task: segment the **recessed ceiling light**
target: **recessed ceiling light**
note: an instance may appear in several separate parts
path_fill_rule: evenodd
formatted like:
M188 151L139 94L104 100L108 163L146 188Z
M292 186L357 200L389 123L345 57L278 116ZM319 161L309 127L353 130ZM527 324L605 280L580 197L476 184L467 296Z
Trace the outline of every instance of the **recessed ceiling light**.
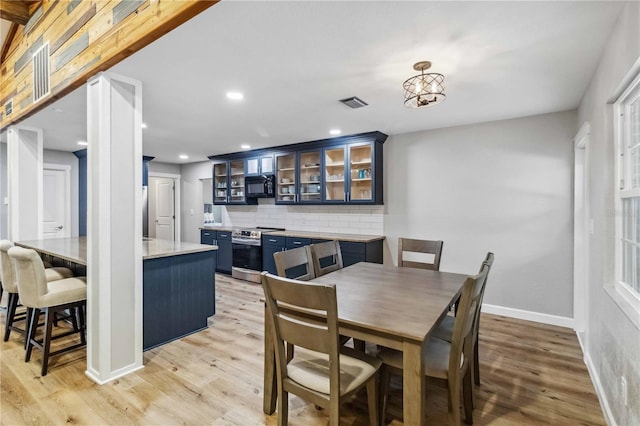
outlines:
M63 111L63 109L59 108L53 108L53 111L57 113L62 113Z
M243 95L242 93L238 92L227 92L226 95L227 98L231 100L242 100L244 96Z
M83 146L88 146L88 142L84 141L78 141L77 144Z
M181 159L187 159L189 158L188 155L182 154L180 154L179 157Z
M331 129L330 132L331 135L338 135L342 133L340 129Z
M246 150L251 149L251 145L246 144L242 144L241 147L241 149Z
M145 129L147 128L147 124L146 123L142 123L141 126L144 130Z

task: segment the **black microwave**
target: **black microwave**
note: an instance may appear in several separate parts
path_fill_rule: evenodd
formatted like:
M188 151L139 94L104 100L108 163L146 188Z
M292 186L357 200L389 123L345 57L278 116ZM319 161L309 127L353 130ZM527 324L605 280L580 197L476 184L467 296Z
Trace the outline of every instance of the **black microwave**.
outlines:
M274 175L261 175L259 176L249 176L245 177L245 192L247 198L265 198L274 197L274 190L275 186L274 181Z

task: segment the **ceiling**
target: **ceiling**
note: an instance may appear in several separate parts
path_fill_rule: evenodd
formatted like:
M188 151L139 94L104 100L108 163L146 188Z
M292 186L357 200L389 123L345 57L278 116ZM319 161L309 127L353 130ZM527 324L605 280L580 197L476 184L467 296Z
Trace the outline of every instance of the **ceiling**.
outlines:
M475 2L326 2L322 1L278 2L222 1L112 68L114 72L143 81L143 120L148 126L143 132L143 152L159 161L181 163L206 160L206 156L239 151L241 143L257 148L328 138L330 129L339 128L343 135L378 130L389 135L574 109L578 106L623 4L618 2ZM83 87L24 121L25 125L44 128L45 148L71 151L81 149L76 141L86 140L86 91ZM432 71L446 75L446 102L429 108L410 109L403 106L402 82L416 73L411 66L422 59L433 62ZM350 109L337 100L355 95L369 104L366 108ZM244 93L243 101L231 101L224 95L230 90ZM187 160L177 158L180 153L190 156Z

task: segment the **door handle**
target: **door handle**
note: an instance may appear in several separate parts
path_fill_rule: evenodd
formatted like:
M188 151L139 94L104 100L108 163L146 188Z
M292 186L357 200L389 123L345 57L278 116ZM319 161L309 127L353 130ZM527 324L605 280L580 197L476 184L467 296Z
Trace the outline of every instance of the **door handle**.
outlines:
M59 226L57 226L56 229L61 230L63 229L63 226L61 225Z

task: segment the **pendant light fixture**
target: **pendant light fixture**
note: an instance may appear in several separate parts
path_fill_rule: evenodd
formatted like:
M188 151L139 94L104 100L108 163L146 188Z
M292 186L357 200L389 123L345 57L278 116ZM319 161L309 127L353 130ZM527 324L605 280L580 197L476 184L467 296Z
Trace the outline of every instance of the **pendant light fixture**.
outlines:
M422 73L406 80L403 85L404 89L404 105L411 108L417 108L426 107L438 104L444 101L446 97L444 90L444 75L437 73L425 73L431 66L431 62L427 61L422 61L414 64L413 69Z

